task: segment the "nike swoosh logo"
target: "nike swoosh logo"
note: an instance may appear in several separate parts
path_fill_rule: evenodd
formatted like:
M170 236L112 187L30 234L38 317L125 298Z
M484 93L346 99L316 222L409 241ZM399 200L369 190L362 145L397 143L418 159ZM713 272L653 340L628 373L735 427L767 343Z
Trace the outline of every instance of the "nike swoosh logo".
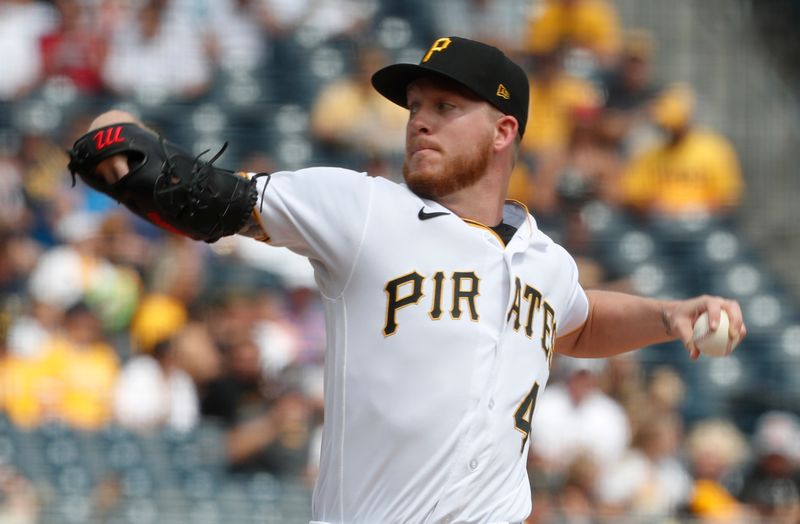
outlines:
M434 218L440 216L449 215L449 212L426 212L424 207L419 210L418 216L419 220L423 221Z

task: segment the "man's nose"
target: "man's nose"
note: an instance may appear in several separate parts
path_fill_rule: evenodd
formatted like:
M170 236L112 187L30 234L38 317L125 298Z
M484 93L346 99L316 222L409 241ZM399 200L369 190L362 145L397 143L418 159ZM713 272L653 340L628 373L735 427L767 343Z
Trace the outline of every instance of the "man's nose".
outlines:
M422 110L418 110L418 111L411 115L410 115L408 124L409 130L412 134L426 134L430 132L430 125Z

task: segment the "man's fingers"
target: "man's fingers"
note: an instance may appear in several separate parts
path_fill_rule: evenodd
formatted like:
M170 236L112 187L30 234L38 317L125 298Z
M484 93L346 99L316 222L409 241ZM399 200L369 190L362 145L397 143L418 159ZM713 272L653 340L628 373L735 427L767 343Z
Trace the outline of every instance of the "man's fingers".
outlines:
M723 306L729 318L729 337L735 339L737 342L743 339L746 335L746 328L741 308L738 302L734 300L728 300Z
M119 154L104 160L98 164L95 171L99 175L109 184L113 184L117 182L123 177L128 174L129 170L127 158L125 155Z
M713 331L717 329L719 325L721 312L722 309L719 303L714 301L710 301L706 307L706 311L708 315L708 325L710 330Z
M682 342L688 351L691 359L695 360L699 357L700 353L695 344L693 336L693 327L687 317L682 319L677 319L673 326L673 330L677 333L678 337Z
M132 114L126 111L118 110L111 110L101 114L93 120L89 127L89 131L114 124L127 123L133 123L141 125L141 122Z

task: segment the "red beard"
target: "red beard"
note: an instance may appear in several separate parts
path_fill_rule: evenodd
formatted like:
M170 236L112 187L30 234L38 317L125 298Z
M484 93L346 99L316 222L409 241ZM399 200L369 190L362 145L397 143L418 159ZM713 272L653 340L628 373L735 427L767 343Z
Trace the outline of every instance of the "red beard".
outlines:
M442 167L433 171L429 169L412 171L407 156L403 165L403 175L407 185L411 191L423 198L434 200L447 196L457 191L474 185L485 175L489 161L491 145L491 137L488 133L485 138L451 159L445 159Z

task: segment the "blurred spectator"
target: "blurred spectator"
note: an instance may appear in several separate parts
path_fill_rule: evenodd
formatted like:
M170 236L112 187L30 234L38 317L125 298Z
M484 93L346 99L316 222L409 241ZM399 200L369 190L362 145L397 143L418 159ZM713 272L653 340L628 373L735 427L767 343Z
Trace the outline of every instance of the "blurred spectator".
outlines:
M127 325L139 299L140 279L132 269L112 265L104 256L104 245L100 235L101 217L91 213L80 212L70 214L60 222L57 235L67 243L47 250L39 260L30 277L29 286L31 296L41 308L63 310L83 299L97 308L105 328L113 331Z
M258 312L254 306L254 297L257 291L243 286L251 284L227 283L211 287L213 293L203 308L204 319L209 327L213 340L221 347L237 343L243 340L251 340L257 322Z
M310 15L310 11L312 6L308 0L302 0L293 2L289 0L259 0L262 26L271 39L278 41L290 38Z
M27 208L25 191L23 183L23 170L18 156L19 138L16 132L8 131L0 134L0 233L7 232L21 232L28 229L32 217L30 212Z
M302 348L301 335L292 324L286 312L286 299L284 290L264 289L256 295L253 305L257 314L257 318L253 333L254 339L259 344L263 373L269 377L279 377L290 366L300 359Z
M117 378L119 362L114 349L104 340L99 319L82 301L71 306L65 313L61 329L50 336L32 357L9 355L6 362L7 378L6 407L10 420L22 427L32 427L49 420L58 420L78 429L97 430L111 420L111 407L112 391Z
M277 398L271 412L271 416L276 432L276 438L271 444L264 448L261 454L261 468L283 479L300 481L312 486L318 465L314 463L314 457L320 452L312 448L314 444L319 445L320 441L316 438L318 426L313 409L307 398L299 388L289 387Z
M619 65L608 76L606 80L607 90L605 106L609 109L625 111L630 111L640 109L654 98L659 93L652 77L652 58L654 51L654 41L651 33L643 29L630 29L625 32Z
M167 16L168 0L149 0L137 10L133 8L114 30L109 51L102 72L103 78L107 86L119 95L141 97L149 102L173 99L192 99L206 92L211 80L211 63L206 51L201 32L191 20Z
M409 40L408 46L418 45L423 46L442 36L455 34L466 36L463 32L449 32L441 28L442 21L437 16L437 8L440 3L445 4L447 0L440 0L434 3L427 0L378 0L377 9L371 17L372 26L369 30L380 39L387 42L401 36L404 41L406 37L403 25L407 22L409 32L407 36ZM450 16L457 18L464 16L469 16L454 10L450 12ZM503 4L510 3L509 0L503 0ZM524 0L510 0L514 2Z
M378 69L386 64L386 54L378 48L363 47L358 54L356 67L352 74L336 80L322 88L313 103L311 114L311 134L326 147L334 159L346 159L357 164L352 167L359 169L366 159L372 157L394 157L401 158L404 151L405 126L408 115L406 110L390 102L376 92L370 83L371 75Z
M620 145L624 155L629 156L636 153L655 139L650 120L649 107L658 94L659 89L652 75L653 39L650 33L640 28L626 32L619 64L610 73L604 81L606 88L606 97L602 119L602 124L605 134Z
M224 347L225 370L222 376L208 385L201 403L203 416L220 418L226 428L226 456L232 472L251 473L263 471L288 479L302 480L307 477L314 429L313 413L307 399L293 387L287 388L282 384L266 378L262 371L259 348L251 339L241 339Z
M46 245L58 242L54 237L56 229L62 217L74 208L74 201L76 194L66 190L70 183L67 167L68 158L63 147L49 134L31 127L20 131L21 137L19 152L17 158L21 171L26 200L32 218L31 233L34 238Z
M21 298L27 295L26 290L27 277L33 269L42 251L40 246L26 235L19 233L4 232L0 231L0 296L6 297L16 295Z
M252 340L239 338L238 342L232 342L223 346L222 351L223 358L222 373L208 385L201 402L201 411L204 416L218 418L231 428L237 422L263 413L275 395L275 385L267 380L262 371L258 347Z
M616 10L612 3L605 0L540 0L535 3L531 14L526 45L527 50L533 53L548 53L560 47L589 51L603 68L613 65L620 47L620 24Z
M37 85L42 67L38 40L54 26L56 17L51 6L44 2L33 0L0 0L0 49L3 49L3 58L0 62L0 101L9 101L21 98Z
M27 294L30 299L30 307L27 311L15 318L10 330L9 339L10 352L18 356L29 357L35 356L51 333L58 328L65 310L69 307L82 300L91 286L103 281L113 273L113 267L100 257L94 231L96 222L87 215L72 215L61 224L61 234L63 239L72 243L55 247L45 252L36 262L27 281Z
M249 266L276 276L280 284L260 286L253 296L249 307L254 314L252 336L260 348L263 373L269 377L278 377L289 367L296 364L303 366L321 364L324 346L324 319L319 304L312 268L306 259L284 248L275 248L248 238L240 237L236 245L237 253Z
M196 320L190 320L180 331L172 342L170 351L176 367L186 372L193 382L195 387L198 391L198 397L202 396L209 384L215 379L219 377L222 371L222 359L219 349L212 339L206 324Z
M6 411L6 402L9 391L8 384L10 379L8 374L9 362L8 337L12 319L11 307L3 301L0 305L0 415ZM0 456L1 461L3 456Z
M542 155L533 173L536 183L532 197L532 208L541 214L549 215L568 207L578 209L591 200L599 200L609 203L616 203L620 177L622 172L623 162L616 143L603 133L600 116L601 107L587 104L574 107L570 112L568 123L569 128L566 142L563 148L556 149L550 154Z
M287 289L287 318L300 336L300 349L297 359L300 363L309 364L319 364L323 361L326 344L324 310L319 291L316 287L302 286L295 286Z
M652 425L652 419L662 417L670 419L676 418L681 411L686 393L686 385L680 374L673 368L667 365L658 365L649 372L649 376L643 384L639 384L638 391L628 390L628 395L624 405L629 418L632 433L635 435L639 433L642 426Z
M678 412L679 411L686 396L686 385L680 374L673 368L669 366L664 365L656 367L651 373L646 388L648 411L654 413L662 413L666 414Z
M333 38L344 36L356 36L364 27L372 13L370 2L363 0L262 0L265 4L265 12L268 13L270 33L278 35L282 33L302 32L304 30L313 34L313 39L318 42Z
M598 498L604 511L614 519L621 519L626 515L635 515L641 521L660 521L669 517L686 504L691 489L691 478L677 455L681 438L681 423L677 414L652 413L643 420L636 429L631 447L623 456L603 470L598 480L597 487Z
M142 298L131 321L129 329L131 340L131 347L135 352L147 354L153 352L157 344L172 337L185 325L188 319L188 312L184 303L174 297L165 294L151 293Z
M562 373L562 380L549 385L542 394L537 404L534 423L530 439L532 452L539 469L544 472L562 474L579 454L586 453L601 468L620 459L629 444L630 436L627 416L621 407L598 388L597 379L606 363L602 360L558 357L555 368Z
M530 1L526 0L438 0L431 5L435 12L440 35L457 35L490 44L502 49L507 53L522 49L523 38L527 29L526 24L527 12Z
M583 80L570 75L564 70L562 53L558 49L551 52L532 55L532 74L529 79L530 83L530 97L531 117L536 124L529 127L526 131L522 141L523 154L533 156L534 166L544 156L561 150L567 145L572 127L571 119L575 108L597 105L600 97L593 86Z
M83 92L90 94L99 92L103 86L100 71L107 52L107 43L104 36L100 33L95 13L81 0L55 0L54 5L58 11L59 23L53 30L42 37L40 43L41 47L42 71L44 78L63 77L69 79L74 87Z
M27 478L10 466L0 463L0 524L36 524L39 520L40 515L39 498L32 483Z
M211 55L215 63L224 70L234 72L250 72L264 65L268 58L270 41L268 31L270 18L265 1L259 0L215 0L207 3L209 12L207 16Z
M672 86L652 105L652 117L665 134L664 142L634 157L626 169L621 182L621 197L623 203L638 212L655 218L678 219L686 217L716 215L725 216L733 211L740 201L743 188L743 182L737 155L731 144L722 136L712 131L696 127L693 122L694 102L694 92L687 86Z
M599 378L599 386L604 392L621 405L629 416L647 402L645 388L644 372L638 355L635 351L608 358L605 370Z
M741 491L737 495L740 500L751 506L762 521L777 524L792 524L800 521L800 418L794 413L778 411L764 413L758 420L753 437L753 445L755 456L755 462L746 474Z
M112 391L117 379L119 368L119 362L114 348L108 344L103 335L100 318L87 306L80 302L67 309L65 314L62 332L57 334L46 346L41 357L48 362L45 367L51 369L58 385L55 417L77 429L96 430L110 422L112 413Z
M46 340L50 337L51 332L58 328L63 316L63 310L31 299L30 303L19 301L26 306L22 311L18 311L11 318L11 324L8 330L7 342L9 355L25 359L37 357ZM28 293L21 295L28 299Z
M150 244L153 251L146 274L147 288L153 293L166 295L179 301L187 307L196 302L205 285L208 257L206 246L193 242L187 238L175 235L167 235L159 242Z
M196 387L191 376L179 364L178 345L186 346L182 340L183 334L180 330L175 333L161 337L144 351L136 355L126 362L120 374L114 393L114 410L115 418L121 425L137 431L144 432L165 428L180 432L187 432L195 427L199 419L199 400Z
M118 208L103 214L99 227L98 235L104 247L103 252L105 258L116 266L122 266L133 269L140 275L145 274L152 265L153 254L156 246L136 230L133 221L138 219L131 214ZM191 261L185 261L180 269L187 271Z
M568 522L572 523L585 522L592 522L597 515L597 507L594 492L594 487L597 481L597 460L588 453L579 453L567 468L563 484L558 489L554 502L553 514L549 522Z
M754 516L748 514L746 507L731 494L729 484L731 475L747 458L748 447L744 435L730 422L724 419L711 419L701 421L692 428L687 437L685 445L689 459L690 469L694 482L688 504L688 514L705 522L746 522Z

